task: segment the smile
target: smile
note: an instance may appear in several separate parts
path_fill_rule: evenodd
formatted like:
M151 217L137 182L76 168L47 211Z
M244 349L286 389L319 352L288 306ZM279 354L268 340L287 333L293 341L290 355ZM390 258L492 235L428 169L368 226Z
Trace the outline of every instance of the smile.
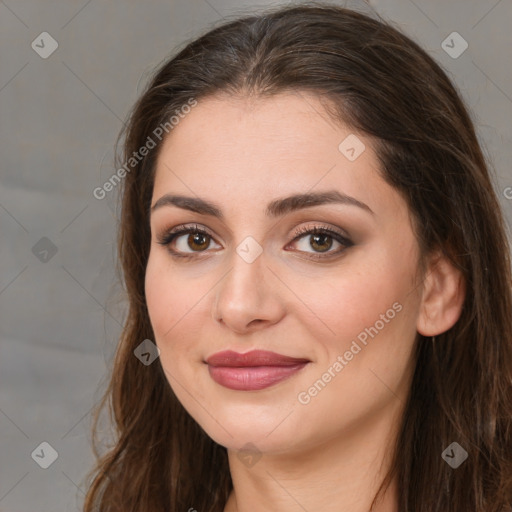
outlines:
M298 372L310 362L308 359L290 357L266 351L255 350L244 354L231 351L218 352L206 360L211 378L220 385L233 390L252 391L264 389L284 380Z

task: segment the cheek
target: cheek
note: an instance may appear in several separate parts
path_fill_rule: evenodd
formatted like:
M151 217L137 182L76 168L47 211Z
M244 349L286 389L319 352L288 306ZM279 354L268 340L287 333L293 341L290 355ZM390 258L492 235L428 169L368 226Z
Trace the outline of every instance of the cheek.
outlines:
M381 250L375 258L365 260L362 255L357 264L351 265L350 272L341 272L327 282L322 290L310 286L310 297L312 308L329 328L327 336L318 337L319 327L314 337L318 343L320 370L324 371L335 363L341 355L343 368L337 375L344 374L331 387L331 393L357 385L358 390L352 389L353 395L364 401L362 389L367 393L379 395L378 391L382 384L379 378L391 385L400 382L410 361L416 334L416 319L419 306L419 293L415 285L416 254L413 246L410 251L405 251L400 254L390 249ZM324 394L324 399L335 397L329 392Z
M418 306L418 294L414 293L412 258L410 266L400 265L390 255L389 259L381 259L379 265L363 265L356 271L340 274L339 280L331 279L323 294L311 287L310 302L320 306L319 315L335 334L321 337L316 334L318 360L313 372L302 382L296 398L305 413L319 420L305 435L315 435L314 430L321 423L325 435L329 435L342 425L356 425L368 418L378 409L389 403L397 404L396 395L405 400L407 382L416 332L415 317Z
M378 327L382 327L382 320L387 327L400 317L395 310L403 308L405 302L410 302L413 297L414 283L411 276L413 271L412 264L404 261L400 265L390 252L389 254L380 256L378 261L366 261L362 260L356 265L351 265L349 269L340 271L331 275L329 279L319 280L314 284L305 281L306 301L330 330L331 339L346 340L353 337L366 328L372 326L378 321Z
M145 278L145 292L148 311L151 323L156 339L156 343L165 350L170 344L170 340L176 340L176 335L189 312L200 299L201 290L190 284L190 280L182 279L179 272L174 271L164 255L151 251L147 266Z
M173 268L168 256L162 251L157 248L150 251L145 277L145 294L149 313L155 333L161 334L167 332L193 305L198 299L199 291L196 286L192 286L190 279L183 278L181 273Z
M164 368L176 375L180 375L189 368L191 362L200 361L204 355L198 342L206 337L202 330L211 318L208 303L209 298L208 293L212 288L215 281L205 277L199 278L188 272L179 269L169 260L169 256L157 249L156 251L152 250L149 257L145 277L145 293L148 312L155 338L155 343L161 351L161 361Z
M152 250L148 260L145 277L145 294L148 311L152 326L156 337L160 338L163 333L172 327L173 319L170 313L175 311L172 304L173 298L177 295L172 293L172 284L168 278L168 273L162 270L160 258L154 256Z

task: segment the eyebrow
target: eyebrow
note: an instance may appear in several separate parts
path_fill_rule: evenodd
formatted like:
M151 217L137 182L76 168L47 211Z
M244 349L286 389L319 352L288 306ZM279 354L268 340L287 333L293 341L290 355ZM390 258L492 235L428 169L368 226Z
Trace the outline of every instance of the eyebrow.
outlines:
M265 213L267 217L278 217L297 210L324 204L340 204L358 207L373 215L375 214L368 205L352 197L334 190L324 192L295 194L284 198L274 200L268 203ZM164 206L174 206L195 212L199 214L208 215L224 220L224 216L220 207L215 203L199 198L177 195L166 194L157 200L151 208L151 213Z

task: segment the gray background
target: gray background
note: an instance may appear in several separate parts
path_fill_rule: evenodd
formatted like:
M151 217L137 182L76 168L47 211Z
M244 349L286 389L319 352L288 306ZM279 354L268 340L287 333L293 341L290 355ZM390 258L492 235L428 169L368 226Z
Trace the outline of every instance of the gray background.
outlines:
M89 435L90 410L106 386L107 372L125 314L115 270L115 192L100 202L91 193L113 173L113 146L122 122L141 89L149 72L178 46L203 32L216 21L278 2L251 4L232 0L128 1L74 0L70 1L0 0L0 143L2 147L0 190L0 510L6 512L79 511L84 492L83 479L93 462ZM367 5L363 2L334 2L368 12L373 8L426 48L455 81L471 110L487 157L495 172L496 189L508 219L512 219L512 204L506 191L512 184L511 159L512 69L510 65L512 4L509 0L458 0L454 1L398 0L373 0ZM456 30L470 45L459 58L452 58L441 47L441 42ZM43 60L30 45L45 30L58 42L57 51ZM45 470L30 455L44 440L58 452L58 458Z

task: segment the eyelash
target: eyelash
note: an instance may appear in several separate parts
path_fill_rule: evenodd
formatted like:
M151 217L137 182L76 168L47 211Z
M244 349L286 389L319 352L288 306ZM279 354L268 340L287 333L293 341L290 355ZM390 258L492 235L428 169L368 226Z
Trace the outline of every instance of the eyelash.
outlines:
M325 234L332 238L345 247L334 252L318 253L308 253L310 259L323 259L338 255L347 248L354 245L352 241L340 233L324 226L315 226L307 228L303 227L298 229L295 233L292 243L307 235ZM180 225L165 232L158 238L157 243L163 246L166 246L173 257L181 258L186 260L196 257L197 255L207 251L197 251L186 255L174 250L169 247L173 240L183 234L202 234L213 239L213 236L206 230L197 225L192 226L184 225Z

